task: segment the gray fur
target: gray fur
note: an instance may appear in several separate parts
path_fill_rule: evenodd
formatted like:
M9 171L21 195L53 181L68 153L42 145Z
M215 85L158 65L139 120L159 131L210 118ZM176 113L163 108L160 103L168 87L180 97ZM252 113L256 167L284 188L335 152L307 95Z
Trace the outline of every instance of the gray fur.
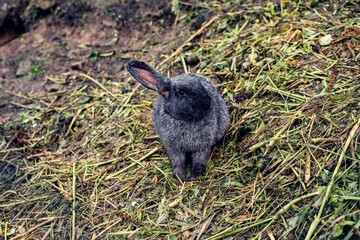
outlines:
M204 173L207 160L211 153L212 148L217 142L221 141L230 124L229 113L224 101L217 91L216 88L209 80L202 76L193 74L184 74L170 79L160 73L145 63L137 60L133 60L128 63L128 70L132 76L146 87L159 92L159 96L154 108L154 120L155 128L168 153L173 169L174 176L179 178L183 181L191 180ZM187 156L191 156L192 166L190 178L187 176L186 167Z

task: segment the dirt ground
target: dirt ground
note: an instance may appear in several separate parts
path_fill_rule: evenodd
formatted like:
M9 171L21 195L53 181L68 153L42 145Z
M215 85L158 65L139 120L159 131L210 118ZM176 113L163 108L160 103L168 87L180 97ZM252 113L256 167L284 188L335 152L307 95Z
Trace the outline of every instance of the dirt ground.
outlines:
M99 6L91 5L83 1L60 1L52 7L53 14L38 12L38 17L28 27L28 31L0 47L0 123L4 123L16 116L18 112L25 108L30 108L34 106L29 96L33 97L54 94L59 98L66 93L66 89L71 88L70 83L80 72L90 74L97 79L106 78L116 81L122 81L129 76L124 72L124 66L129 59L138 57L144 60L153 60L160 57L161 53L170 52L169 43L175 43L179 38L179 28L173 27L175 16L171 11L170 2L165 0L159 1L142 1L128 0L118 4ZM58 84L52 80L54 76L60 76L62 84Z

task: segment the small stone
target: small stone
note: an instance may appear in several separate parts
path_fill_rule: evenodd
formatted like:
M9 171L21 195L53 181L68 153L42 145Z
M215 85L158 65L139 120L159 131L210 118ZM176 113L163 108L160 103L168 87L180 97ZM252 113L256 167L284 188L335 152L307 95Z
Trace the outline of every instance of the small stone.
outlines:
M76 70L81 70L83 67L83 62L82 61L79 61L71 63L71 69Z
M60 87L59 84L53 83L49 83L51 84L47 84L44 86L46 91L51 92L56 92L58 91Z
M198 57L194 56L186 56L185 58L185 62L190 66L196 66L200 61L200 59Z
M19 77L25 75L31 71L31 61L27 59L25 60L23 60L19 62L19 65L16 72L16 77Z
M55 5L55 0L36 0L34 1L33 2L34 6L35 6L43 10L47 10L51 8Z
M93 5L95 5L95 7L107 7L115 4L119 4L120 1L118 0L92 0L89 2Z
M116 22L113 21L103 20L102 23L104 26L109 27L116 27L117 26Z
M321 46L325 46L330 44L332 41L333 40L331 35L329 34L327 35L326 35L321 38L320 38L319 42Z

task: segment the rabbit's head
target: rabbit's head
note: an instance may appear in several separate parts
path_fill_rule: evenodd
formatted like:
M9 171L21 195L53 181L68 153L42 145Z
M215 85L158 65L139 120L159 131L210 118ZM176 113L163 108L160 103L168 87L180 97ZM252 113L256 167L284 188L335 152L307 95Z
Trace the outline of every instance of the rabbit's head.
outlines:
M143 85L148 88L156 91L160 94L160 98L163 98L163 105L165 112L175 119L189 121L195 121L205 117L212 107L212 100L211 95L207 92L202 83L204 77L193 74L186 74L178 76L172 79L170 79L142 61L133 60L128 63L127 68L131 75Z

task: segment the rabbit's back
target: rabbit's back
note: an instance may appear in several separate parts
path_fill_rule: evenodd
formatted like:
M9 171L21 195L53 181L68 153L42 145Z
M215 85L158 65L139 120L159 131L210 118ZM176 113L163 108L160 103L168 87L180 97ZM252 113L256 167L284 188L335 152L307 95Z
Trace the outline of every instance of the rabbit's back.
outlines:
M217 93L217 98L218 104L216 104L216 109L214 109L214 111L216 114L217 123L216 140L217 142L222 140L223 137L225 133L229 128L230 124L230 119L227 107L222 97L218 94Z

